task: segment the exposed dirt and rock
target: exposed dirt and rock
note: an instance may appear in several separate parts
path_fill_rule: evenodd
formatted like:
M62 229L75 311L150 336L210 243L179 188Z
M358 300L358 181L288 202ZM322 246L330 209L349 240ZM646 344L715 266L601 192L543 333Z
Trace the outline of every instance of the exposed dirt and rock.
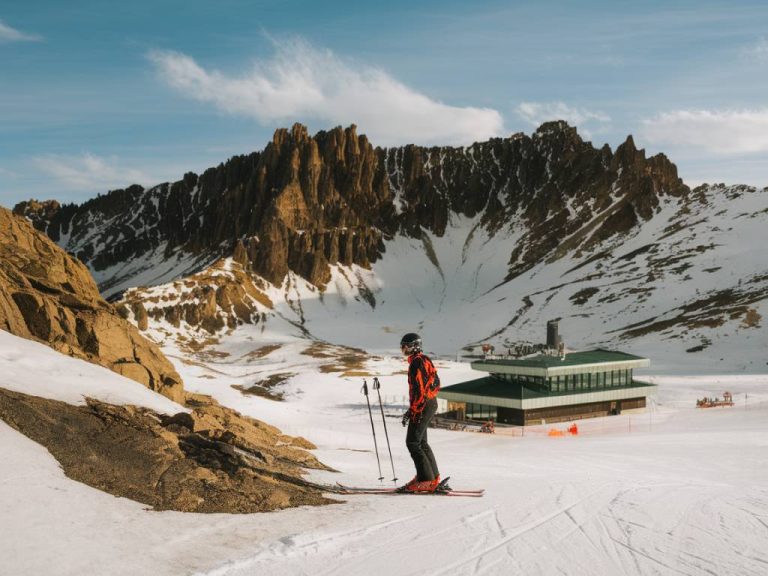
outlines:
M59 462L68 477L117 496L129 498L160 510L242 513L261 512L303 505L317 505L335 502L324 497L320 491L301 477L305 468L328 469L304 449L315 447L305 439L284 436L275 428L222 407L208 397L190 395L187 401L193 412L166 416L144 408L112 405L89 399L83 407L0 389L0 417L11 426L47 448Z
M135 327L118 315L113 307L102 298L86 266L60 248L45 235L37 231L25 220L0 207L0 328L21 337L43 342L60 352L101 365L134 380L176 401L183 402L184 395L181 377L156 346L144 338Z

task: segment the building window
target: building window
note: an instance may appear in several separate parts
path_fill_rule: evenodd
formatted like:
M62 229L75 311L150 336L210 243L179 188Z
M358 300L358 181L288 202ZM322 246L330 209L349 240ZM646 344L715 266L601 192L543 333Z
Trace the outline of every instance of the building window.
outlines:
M483 404L479 404L467 403L465 415L467 419L482 420L487 420L491 418L497 419L497 407Z

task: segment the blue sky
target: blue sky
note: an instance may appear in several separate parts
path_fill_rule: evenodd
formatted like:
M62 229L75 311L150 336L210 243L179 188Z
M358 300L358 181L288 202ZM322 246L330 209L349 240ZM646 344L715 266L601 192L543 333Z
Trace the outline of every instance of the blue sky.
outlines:
M0 10L0 205L9 206L28 197L80 202L99 193L136 182L146 185L180 178L186 170L199 172L234 155L262 149L275 129L300 121L313 131L354 123L377 144L461 144L533 129L543 120L565 118L598 147L607 142L614 148L630 134L650 153L666 152L688 183L719 182L768 185L768 3L761 0L724 2L688 1L455 2L451 0L377 3L348 2L250 1L60 2L4 0Z

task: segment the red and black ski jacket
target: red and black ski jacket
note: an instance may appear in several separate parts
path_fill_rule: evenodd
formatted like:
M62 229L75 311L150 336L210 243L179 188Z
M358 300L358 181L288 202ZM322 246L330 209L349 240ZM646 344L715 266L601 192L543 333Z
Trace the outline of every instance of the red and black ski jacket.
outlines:
M440 380L435 367L431 360L424 353L419 352L408 357L409 369L408 376L410 409L413 415L418 415L422 413L427 401L436 397L440 389Z

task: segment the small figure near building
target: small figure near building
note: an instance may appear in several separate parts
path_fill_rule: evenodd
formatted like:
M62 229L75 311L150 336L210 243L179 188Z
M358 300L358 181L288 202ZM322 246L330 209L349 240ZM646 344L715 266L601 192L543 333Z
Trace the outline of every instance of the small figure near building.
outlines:
M493 418L491 418L481 426L481 432L486 433L491 433L491 434L495 433L495 426Z
M493 355L495 348L493 345L486 343L482 345L482 352L484 357L487 358Z

